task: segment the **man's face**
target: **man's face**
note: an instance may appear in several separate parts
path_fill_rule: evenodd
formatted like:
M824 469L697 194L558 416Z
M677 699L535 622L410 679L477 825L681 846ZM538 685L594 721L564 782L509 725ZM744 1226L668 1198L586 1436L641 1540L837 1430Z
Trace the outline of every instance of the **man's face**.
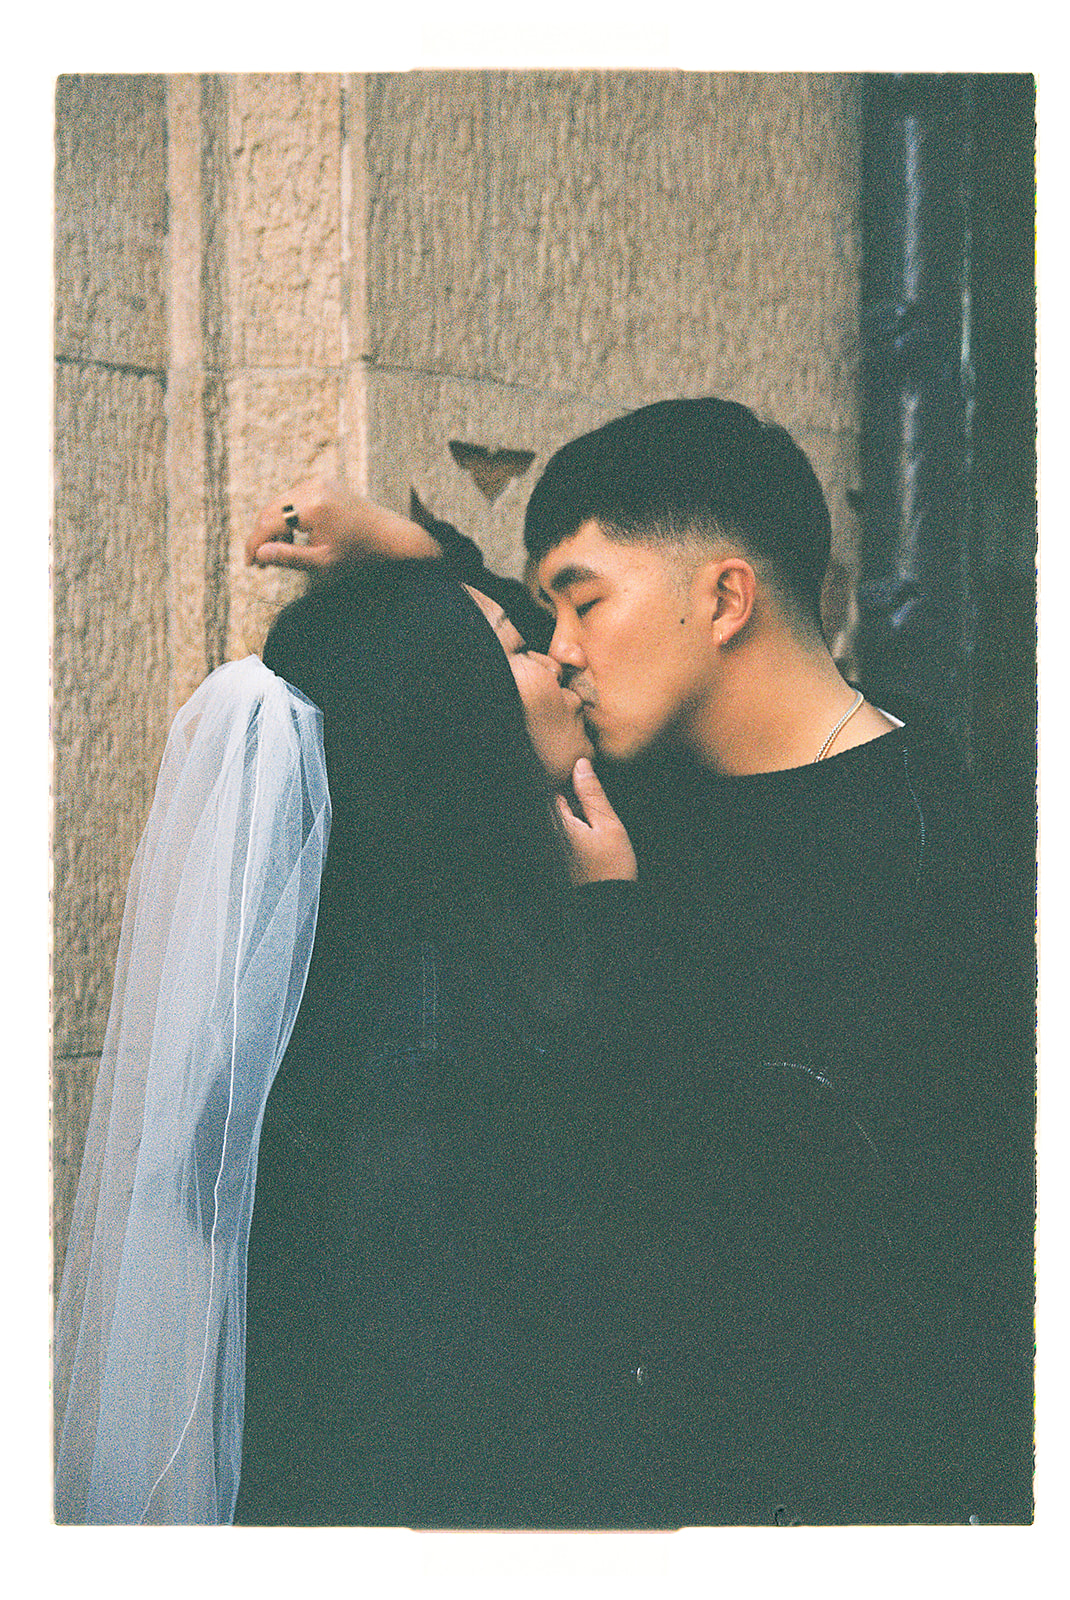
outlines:
M656 547L615 543L592 519L547 554L539 564L537 576L542 595L554 607L556 626L548 654L571 670L571 685L586 702L586 723L601 754L625 761L647 749L662 733L672 730L687 738L702 711L711 684L714 665L708 618L704 620L696 586L681 574L680 563Z

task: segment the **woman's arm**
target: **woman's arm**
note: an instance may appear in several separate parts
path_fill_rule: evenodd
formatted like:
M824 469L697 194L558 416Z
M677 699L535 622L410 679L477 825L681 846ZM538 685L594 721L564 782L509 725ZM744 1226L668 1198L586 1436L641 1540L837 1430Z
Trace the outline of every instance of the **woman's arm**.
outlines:
M273 499L261 510L245 546L246 564L264 566L272 565L307 571L321 571L365 560L439 559L443 551L438 540L422 526L381 506L330 478L313 478L298 483L285 494ZM294 542L295 531L307 535L307 543Z

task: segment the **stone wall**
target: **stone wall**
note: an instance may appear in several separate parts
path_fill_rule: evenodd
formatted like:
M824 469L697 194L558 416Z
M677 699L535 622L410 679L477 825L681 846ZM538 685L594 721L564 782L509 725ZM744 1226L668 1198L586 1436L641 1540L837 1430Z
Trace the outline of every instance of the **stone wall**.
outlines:
M564 440L638 403L679 394L717 393L748 403L786 425L812 457L832 500L838 550L848 553L854 541L843 491L855 481L858 274L856 83L831 77L654 73L482 73L386 76L369 80L364 97L367 201L367 348L368 470L372 490L403 506L411 482L436 511L471 531L501 566L521 570L517 539L524 503L545 459ZM448 440L534 452L534 462L491 506L447 451Z
M168 571L165 414L168 354L165 245L167 228L166 87L161 78L60 79L56 104L56 319L53 716L54 762L54 1097L55 1245L63 1249L96 1065L103 1038L127 875L149 804L169 714Z
M241 549L260 501L310 470L336 470L403 511L410 491L478 539L500 569L520 572L522 506L546 458L562 441L628 407L668 395L720 392L784 422L812 457L832 504L835 554L850 572L855 539L845 494L857 484L858 80L842 76L588 72L437 72L370 76L308 75L61 78L56 99L55 909L54 1242L61 1259L104 1027L127 873L146 814L170 716L215 664L259 648L272 615L299 585L294 576L246 570ZM531 464L490 496L450 451L450 443L532 454Z

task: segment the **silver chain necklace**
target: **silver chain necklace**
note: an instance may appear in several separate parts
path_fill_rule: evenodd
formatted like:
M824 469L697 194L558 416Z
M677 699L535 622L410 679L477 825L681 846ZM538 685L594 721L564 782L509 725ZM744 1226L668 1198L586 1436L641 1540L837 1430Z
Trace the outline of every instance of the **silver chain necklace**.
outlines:
M853 703L831 730L814 759L815 764L824 759L829 749L842 729L863 703L864 696L859 690Z

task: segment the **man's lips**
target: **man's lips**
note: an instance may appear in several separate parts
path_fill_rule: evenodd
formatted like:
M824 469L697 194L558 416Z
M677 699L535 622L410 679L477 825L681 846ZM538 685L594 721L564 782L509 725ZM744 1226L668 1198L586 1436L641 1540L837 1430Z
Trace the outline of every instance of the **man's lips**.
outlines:
M593 691L587 690L582 679L575 679L566 686L571 693L575 694L585 709L593 707L596 703L596 697Z

